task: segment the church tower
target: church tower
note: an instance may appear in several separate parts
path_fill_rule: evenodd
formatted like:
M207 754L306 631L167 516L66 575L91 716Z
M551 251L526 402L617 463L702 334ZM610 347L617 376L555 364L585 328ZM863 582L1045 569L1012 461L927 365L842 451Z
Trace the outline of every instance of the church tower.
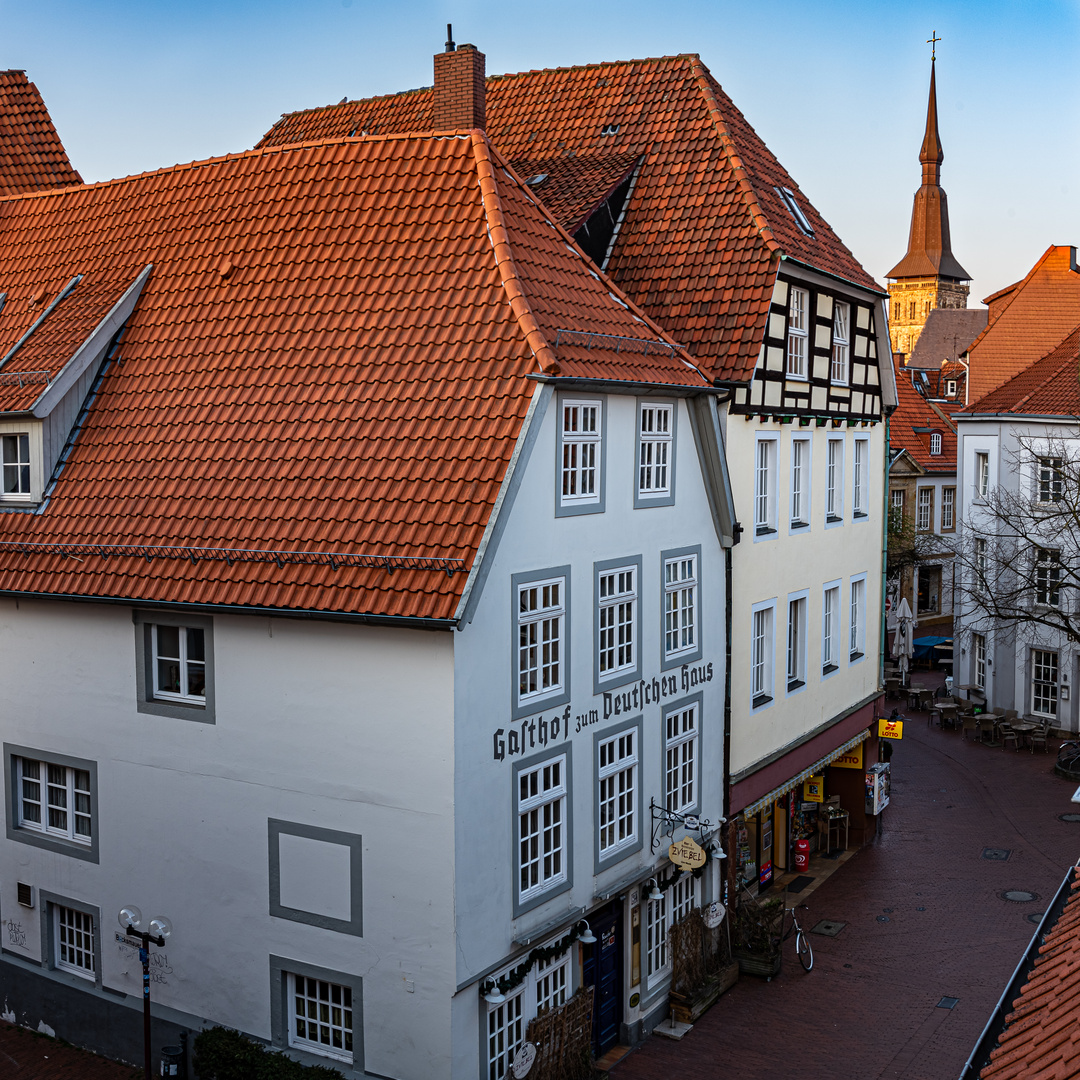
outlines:
M890 333L893 351L910 355L929 314L935 308L967 308L970 276L952 255L946 192L940 187L940 168L944 157L938 132L935 74L935 60L932 59L931 76L925 134L920 153L923 185L915 192L907 252L902 260L888 272L890 301Z

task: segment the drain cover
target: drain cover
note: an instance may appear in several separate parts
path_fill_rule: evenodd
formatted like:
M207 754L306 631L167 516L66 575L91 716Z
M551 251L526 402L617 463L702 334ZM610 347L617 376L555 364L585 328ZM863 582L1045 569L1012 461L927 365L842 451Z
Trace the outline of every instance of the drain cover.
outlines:
M816 925L811 928L811 932L817 934L825 936L836 937L846 925L846 922L830 920L821 920Z
M988 860L1004 861L1008 859L1011 854L1011 849L1005 849L987 847L983 849L982 858Z
M790 893L796 893L801 892L804 888L815 880L814 876L806 875L800 875L791 880L786 887L786 891Z
M937 1006L938 1008L953 1009L958 1003L959 999L955 997L942 997Z
M1004 900L1016 903L1028 903L1039 899L1039 894L1025 890L1008 890L1000 893L999 896Z
M925 906L920 906L915 910L922 912L926 911L926 910Z
M1030 913L1025 916L1026 920L1035 925L1040 924L1045 913L1035 912L1034 913Z
M1059 820L1064 822L1075 823L1080 822L1080 813L1067 813L1059 815Z
M880 915L876 917L877 921L882 922L889 922L890 920L888 916Z

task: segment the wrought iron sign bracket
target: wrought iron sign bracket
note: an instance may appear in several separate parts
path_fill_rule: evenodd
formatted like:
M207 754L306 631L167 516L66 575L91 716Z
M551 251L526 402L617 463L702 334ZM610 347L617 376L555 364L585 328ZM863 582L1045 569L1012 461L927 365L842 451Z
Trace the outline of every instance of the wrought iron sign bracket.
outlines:
M726 818L721 818L714 822L693 814L685 814L668 810L650 799L650 811L652 823L652 832L651 849L654 853L663 843L663 838L673 839L675 828L681 825L689 830L698 832L704 846L706 834L726 822Z

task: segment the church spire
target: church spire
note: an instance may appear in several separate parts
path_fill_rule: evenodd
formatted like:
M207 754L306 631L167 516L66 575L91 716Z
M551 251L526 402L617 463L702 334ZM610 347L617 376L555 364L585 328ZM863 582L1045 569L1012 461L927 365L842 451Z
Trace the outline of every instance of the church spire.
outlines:
M920 162L922 166L922 187L915 193L907 254L886 276L894 279L935 277L956 281L970 281L970 276L952 255L946 192L940 187L940 167L944 157L938 131L935 60L932 59L930 86L925 133L920 152Z

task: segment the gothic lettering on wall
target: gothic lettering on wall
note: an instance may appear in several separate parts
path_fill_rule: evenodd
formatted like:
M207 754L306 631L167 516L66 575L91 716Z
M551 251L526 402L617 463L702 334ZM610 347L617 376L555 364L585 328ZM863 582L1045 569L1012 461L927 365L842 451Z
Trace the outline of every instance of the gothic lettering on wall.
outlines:
M575 714L571 705L549 717L542 715L516 723L508 728L497 728L492 735L493 760L498 761L548 748L604 720L640 711L646 706L659 703L665 699L682 696L714 679L714 665L710 662L696 665L684 664L676 671L636 682L633 686L602 694L601 708L590 708Z

